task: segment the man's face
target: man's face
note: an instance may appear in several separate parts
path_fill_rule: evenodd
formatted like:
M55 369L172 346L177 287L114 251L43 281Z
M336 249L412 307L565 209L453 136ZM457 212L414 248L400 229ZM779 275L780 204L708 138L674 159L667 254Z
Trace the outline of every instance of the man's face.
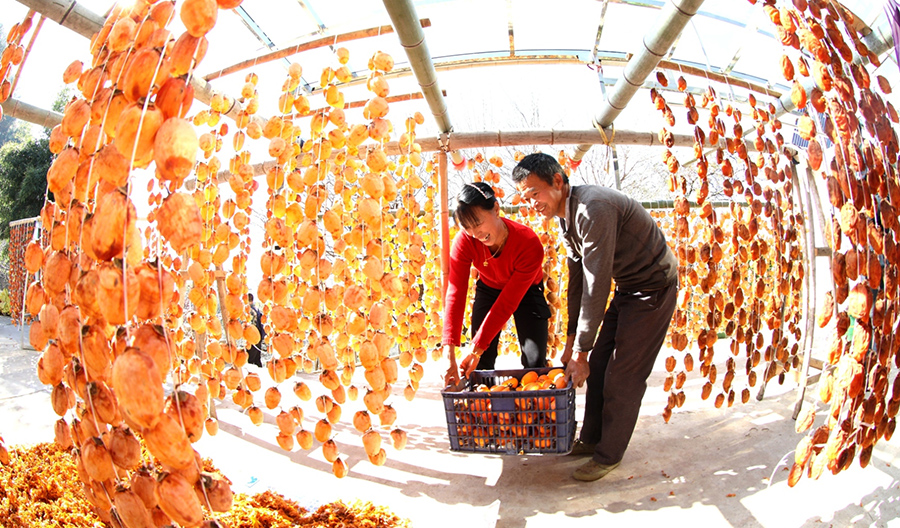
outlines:
M562 175L554 174L554 182L552 186L539 177L532 173L523 180L517 184L517 189L524 201L529 205L534 208L536 212L548 218L555 216L559 216L562 212L562 205L564 200Z

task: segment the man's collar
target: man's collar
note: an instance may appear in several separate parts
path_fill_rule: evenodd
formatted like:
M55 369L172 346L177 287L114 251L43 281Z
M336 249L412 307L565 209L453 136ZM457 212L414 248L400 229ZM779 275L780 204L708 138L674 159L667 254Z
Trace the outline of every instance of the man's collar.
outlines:
M566 196L565 201L564 214L562 218L560 218L560 224L562 228L564 233L568 231L568 227L571 195L572 195L572 188L571 184L566 184Z

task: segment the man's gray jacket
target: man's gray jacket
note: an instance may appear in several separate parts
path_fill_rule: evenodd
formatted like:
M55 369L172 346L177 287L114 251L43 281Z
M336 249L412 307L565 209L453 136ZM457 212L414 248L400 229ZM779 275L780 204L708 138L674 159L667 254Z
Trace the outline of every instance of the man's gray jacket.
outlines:
M598 330L603 320L613 278L618 292L629 293L661 289L677 282L677 260L667 244L663 233L654 220L639 202L616 190L598 186L570 186L565 220L560 220L568 257L569 280L568 287L568 335L575 334L574 352L590 351L594 346Z

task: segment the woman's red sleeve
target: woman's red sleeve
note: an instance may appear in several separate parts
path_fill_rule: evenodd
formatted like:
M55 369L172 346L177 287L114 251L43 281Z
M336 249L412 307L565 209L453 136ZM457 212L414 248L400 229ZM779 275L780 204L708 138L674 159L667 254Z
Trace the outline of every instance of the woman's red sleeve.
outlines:
M474 253L472 240L464 232L460 230L453 243L450 254L450 272L447 289L444 301L444 310L442 340L442 345L449 345L460 346L460 339L467 295L470 271Z

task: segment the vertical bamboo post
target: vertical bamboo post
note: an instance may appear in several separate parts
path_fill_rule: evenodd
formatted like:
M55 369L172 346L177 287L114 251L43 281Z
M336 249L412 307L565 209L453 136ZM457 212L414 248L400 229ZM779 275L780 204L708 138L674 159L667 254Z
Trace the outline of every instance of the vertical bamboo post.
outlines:
M439 160L439 172L441 223L441 256L442 278L442 293L441 298L443 299L446 293L449 279L450 259L449 220L449 198L447 168L447 152L441 151L438 156Z
M801 186L795 163L791 163L792 181L795 189L800 195L804 215L803 222L800 226L806 239L806 248L803 254L806 267L805 279L806 295L804 310L806 321L806 327L801 348L802 354L802 364L799 374L799 390L792 414L792 418L796 420L802 406L807 388L810 363L813 350L815 330L815 307L817 303L816 280L816 253L814 228L812 224L813 207L811 193L816 189L810 189L809 185ZM805 201L801 199L805 197Z
M818 189L812 170L807 165L806 172L808 186L812 199L812 205L814 205L820 230L822 234L827 249L830 249L831 241L828 240L826 235L829 231L826 227L826 221ZM837 298L833 276L830 280L832 294L835 299ZM835 313L832 314L836 316L837 308L837 304L835 304ZM818 256L818 249L815 254Z
M20 309L20 322L19 326L20 330L20 348L24 350L26 349L24 320L25 318L25 304L27 297L28 283L29 273L26 268L24 276L23 283L22 303ZM28 348L33 349L29 339Z
M226 316L225 309L226 288L224 279L225 273L221 265L215 265L215 278L217 295L219 302L219 313L223 326L223 331L226 337L226 340L229 345L233 337L228 335L227 326L229 322L229 318Z
M17 70L10 89L10 94L14 94L20 76L30 54L32 48L37 38L45 19L42 15L38 14L38 21L31 38L24 52L23 58ZM35 11L33 9L29 11L29 16L33 15Z
M235 339L228 334L228 325L229 319L226 315L225 310L225 292L226 290L224 277L225 273L221 265L215 265L215 278L217 294L219 301L219 313L223 326L223 332L226 337L226 346L230 346ZM211 416L216 417L214 406L210 405ZM243 367L240 368L242 380L244 376ZM235 345L235 354L237 354L237 350Z

